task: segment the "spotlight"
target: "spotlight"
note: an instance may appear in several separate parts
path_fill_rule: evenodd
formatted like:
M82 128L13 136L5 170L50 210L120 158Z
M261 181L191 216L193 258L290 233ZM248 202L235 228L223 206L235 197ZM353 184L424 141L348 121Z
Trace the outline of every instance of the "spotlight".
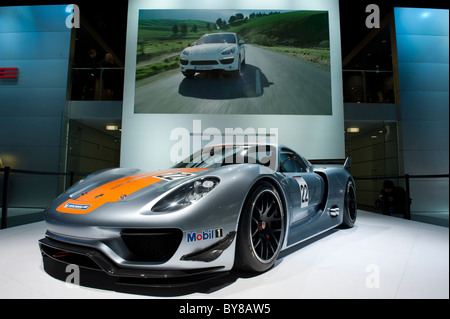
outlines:
M106 125L106 130L111 131L115 131L119 130L119 127L116 125Z

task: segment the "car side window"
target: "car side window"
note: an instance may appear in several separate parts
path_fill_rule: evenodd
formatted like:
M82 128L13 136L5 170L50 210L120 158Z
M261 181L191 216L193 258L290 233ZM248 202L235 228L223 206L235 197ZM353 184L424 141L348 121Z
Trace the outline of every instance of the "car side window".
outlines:
M281 149L280 154L280 171L283 172L294 172L292 173L301 172L307 172L307 167L303 160L295 153L290 150L286 149Z

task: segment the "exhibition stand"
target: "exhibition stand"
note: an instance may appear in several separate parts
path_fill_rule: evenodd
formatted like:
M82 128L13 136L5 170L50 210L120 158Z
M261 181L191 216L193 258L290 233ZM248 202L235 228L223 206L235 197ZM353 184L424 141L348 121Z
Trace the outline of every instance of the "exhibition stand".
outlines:
M152 298L169 297L195 299L259 299L263 300L280 299L318 298L369 299L449 298L449 232L448 228L391 217L359 210L357 223L354 228L346 230L332 230L317 238L300 244L286 251L282 252L274 268L260 275L252 276L231 273L210 282L182 288L137 288L127 287L127 293L79 286L52 278L43 270L42 259L38 246L38 241L46 232L45 222L39 222L7 229L0 231L0 288L0 299L19 298Z

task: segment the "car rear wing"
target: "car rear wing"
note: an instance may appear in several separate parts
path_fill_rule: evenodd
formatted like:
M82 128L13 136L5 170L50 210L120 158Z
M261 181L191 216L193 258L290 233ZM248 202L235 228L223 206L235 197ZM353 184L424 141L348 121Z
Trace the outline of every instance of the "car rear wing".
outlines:
M350 169L352 162L351 157L347 157L346 159L317 159L309 160L310 163L314 165L343 165L344 169L348 170L349 169Z

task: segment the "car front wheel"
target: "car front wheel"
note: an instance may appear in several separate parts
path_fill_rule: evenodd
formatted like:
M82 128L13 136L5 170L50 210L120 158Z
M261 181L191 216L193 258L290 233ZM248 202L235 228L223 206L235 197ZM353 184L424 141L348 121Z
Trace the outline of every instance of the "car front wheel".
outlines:
M272 267L280 252L283 244L285 224L285 216L283 206L279 195L276 189L268 182L264 182L257 185L251 192L244 206L239 223L236 252L236 258L235 267L241 270L252 272L264 272Z

